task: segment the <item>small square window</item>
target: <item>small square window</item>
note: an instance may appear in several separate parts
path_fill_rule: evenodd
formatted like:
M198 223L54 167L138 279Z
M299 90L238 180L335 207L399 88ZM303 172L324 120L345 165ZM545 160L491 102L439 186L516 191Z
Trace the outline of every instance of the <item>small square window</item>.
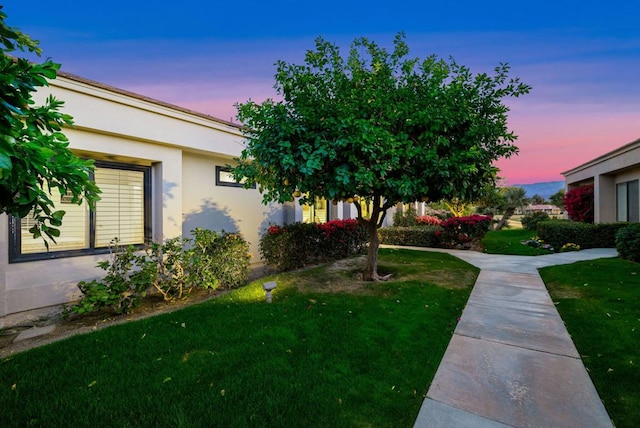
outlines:
M244 187L245 179L238 181L235 180L230 168L221 166L216 166L216 185L219 186L240 187ZM255 184L249 188L255 189L256 185Z

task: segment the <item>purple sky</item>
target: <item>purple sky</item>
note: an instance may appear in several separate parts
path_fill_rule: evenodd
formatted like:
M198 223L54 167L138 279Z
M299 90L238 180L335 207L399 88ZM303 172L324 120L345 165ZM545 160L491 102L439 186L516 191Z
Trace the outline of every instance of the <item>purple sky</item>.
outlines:
M559 173L640 137L640 8L640 3L628 1L555 1L519 2L496 0L491 3L463 0L453 3L424 1L386 2L377 0L310 3L287 1L224 3L205 1L112 1L89 7L92 2L58 1L20 0L4 5L7 21L40 41L46 55L63 64L62 70L229 120L235 118L234 103L274 96L273 76L277 59L301 63L305 51L314 47L313 40L320 35L346 49L353 38L364 35L387 46L398 31L405 31L412 56L453 56L457 62L470 66L473 72L491 71L500 61L509 63L514 74L533 87L531 94L510 102L510 126L518 136L519 156L498 163L508 184L522 184L563 179Z

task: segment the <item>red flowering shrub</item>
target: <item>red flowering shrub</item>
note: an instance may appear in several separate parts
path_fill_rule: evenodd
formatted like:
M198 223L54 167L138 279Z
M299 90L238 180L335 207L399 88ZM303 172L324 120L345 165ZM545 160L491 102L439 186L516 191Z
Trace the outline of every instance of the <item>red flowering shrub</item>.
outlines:
M574 188L567 191L563 199L565 210L567 211L568 215L571 220L589 223L594 223L594 184Z
M260 252L267 265L278 271L292 270L313 263L330 260L334 260L361 253L365 246L368 238L365 228L358 224L356 220L334 220L323 224L307 223L298 223L282 226L274 225L270 226L260 240Z
M427 225L436 226L441 224L442 220L437 217L426 215L422 216L419 216L417 219L418 224L421 225Z
M481 240L489 229L492 222L492 217L483 215L472 215L463 217L452 217L442 222L440 226L443 230L441 236L443 245L453 247L464 246L472 242Z

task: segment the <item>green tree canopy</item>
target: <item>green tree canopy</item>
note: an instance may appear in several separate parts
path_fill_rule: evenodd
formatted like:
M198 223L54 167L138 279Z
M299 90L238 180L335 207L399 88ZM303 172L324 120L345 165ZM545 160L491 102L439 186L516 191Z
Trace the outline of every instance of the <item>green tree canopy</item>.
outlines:
M549 201L555 206L556 206L562 210L564 210L564 203L565 189L560 189L559 191L550 196Z
M35 53L39 57L41 53L38 43L22 32L5 24L6 15L0 9L0 49L2 53L0 60L0 212L24 218L31 212L35 221L30 231L35 238L42 237L48 246L47 238L55 241L65 211L54 211L54 203L50 197L50 189L56 187L63 194L71 194L73 202L81 203L84 198L91 204L98 199L99 190L89 178L92 162L79 159L68 149L68 141L61 128L73 125L71 116L59 112L63 102L49 96L44 105L36 106L31 96L39 87L48 86L48 79L55 79L60 65L47 60L39 64L34 64L23 58L16 58L9 54L16 51Z
M343 199L357 195L373 204L370 219L362 218L359 204L355 204L359 221L368 227L370 235L369 262L364 274L365 279L377 279L378 228L382 223L387 209L399 202L448 199L475 200L488 184L494 184L497 170L492 163L500 157L508 157L516 153L515 135L507 129L507 107L501 100L527 93L531 87L508 77L509 66L501 63L491 75L484 73L474 75L467 67L431 56L423 60L411 58L402 33L395 37L392 53L365 38L355 39L346 57L342 56L338 47L320 38L316 39L316 48L307 52L304 64L300 65L278 61L274 87L283 100L268 99L260 104L250 100L238 106L238 119L243 123L246 147L234 171L236 178L247 177L247 186L257 182L264 193L264 201L289 201L296 190L303 193L302 203L314 198Z

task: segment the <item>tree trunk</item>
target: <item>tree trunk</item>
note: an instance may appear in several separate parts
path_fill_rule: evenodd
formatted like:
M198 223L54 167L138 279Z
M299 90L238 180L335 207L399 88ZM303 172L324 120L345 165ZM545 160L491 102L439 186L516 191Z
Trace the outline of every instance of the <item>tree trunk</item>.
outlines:
M377 226L375 222L369 221L368 227L369 233L369 244L367 258L367 264L365 269L363 273L363 280L368 281L374 281L378 279L377 267L378 265L378 252L380 243L378 233Z
M503 227L507 225L508 221L513 215L515 212L515 207L508 207L505 211L502 218L501 219L496 226L495 230L502 230Z

